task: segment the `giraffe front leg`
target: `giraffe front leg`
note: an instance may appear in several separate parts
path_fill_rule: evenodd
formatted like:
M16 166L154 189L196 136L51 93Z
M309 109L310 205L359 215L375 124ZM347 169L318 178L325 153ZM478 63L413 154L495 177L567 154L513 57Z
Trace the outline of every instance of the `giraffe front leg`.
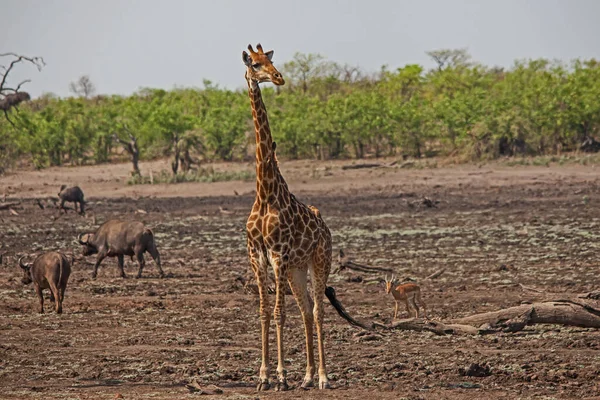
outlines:
M251 265L256 278L259 294L260 304L259 309L261 325L261 339L262 347L261 356L262 360L259 372L259 382L257 386L257 391L264 391L270 389L269 376L269 340L268 342L270 319L270 313L267 288L267 271L266 264L261 262L261 256L257 251L251 250L249 245L249 256Z
M274 318L276 326L277 338L278 360L277 373L278 381L276 389L278 391L285 391L289 389L286 377L287 373L284 367L284 360L285 356L283 338L283 333L286 315L285 314L285 291L284 284L287 273L286 267L278 255L272 255L271 260L273 264L275 276L276 290L275 294L276 298L274 312Z

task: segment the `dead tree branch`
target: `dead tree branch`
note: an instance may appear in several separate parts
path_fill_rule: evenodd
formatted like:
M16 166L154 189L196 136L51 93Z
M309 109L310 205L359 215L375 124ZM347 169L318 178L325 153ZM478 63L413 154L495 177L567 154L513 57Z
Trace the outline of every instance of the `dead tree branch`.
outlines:
M438 321L419 319L407 319L398 321L389 325L382 324L377 322L373 322L373 327L388 330L405 330L421 332L431 332L440 335L463 334L475 335L479 333L479 329L468 325L448 324Z
M4 67L5 71L0 82L0 93L6 90L5 87L6 81L10 72L16 64L23 62L28 62L36 66L39 72L46 64L42 57L28 57L14 53L8 52L10 53L1 53L0 57L12 57L16 58L9 64L9 67ZM22 82L18 87L22 84L26 82Z
M338 257L338 267L334 273L341 271L347 268L361 272L370 273L377 273L381 272L388 273L393 273L393 270L388 268L374 267L360 264L356 263L349 258L341 248Z
M426 277L425 279L430 280L436 279L436 278L440 276L444 273L446 269L444 268L441 269Z
M8 67L2 66L4 71L0 83L0 107L9 123L14 127L16 126L9 117L8 112L13 108L18 109L18 105L22 102L29 101L31 97L27 92L18 92L23 84L30 82L29 79L23 81L18 84L15 89L7 87L6 85L9 74L16 65L22 62L27 62L36 66L39 72L46 65L42 57L28 57L8 52L10 53L1 53L0 57L11 57L15 58L11 62ZM5 93L9 91L13 93L7 94Z
M5 203L0 203L0 210L4 210L9 209L16 206L20 205L20 202L9 202Z
M556 299L525 304L496 311L477 314L453 320L448 323L421 319L410 319L398 321L389 325L377 322L356 324L353 325L362 327L367 330L376 329L394 330L394 329L432 332L439 335L459 334L486 334L502 332L507 333L513 333L523 330L526 326L538 324L554 324L568 326L600 329L600 292L592 292L573 296L568 296L564 299Z
M458 319L453 322L460 324L464 324L476 326L481 326L487 324L493 327L504 325L526 315L526 320L523 326L534 324L556 324L568 326L574 326L590 328L600 328L600 304L594 304L582 296L575 299L560 299L521 305L497 311L484 313Z
M342 170L362 169L369 168L375 168L384 166L384 164L376 163L363 163L361 164L356 164L346 165L342 166Z

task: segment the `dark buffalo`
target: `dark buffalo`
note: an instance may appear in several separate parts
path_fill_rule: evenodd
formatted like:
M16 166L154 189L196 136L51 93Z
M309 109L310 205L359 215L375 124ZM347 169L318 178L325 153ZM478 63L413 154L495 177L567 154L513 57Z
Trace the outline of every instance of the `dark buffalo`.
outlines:
M23 262L23 257L19 258L19 265L23 270L22 284L27 284L34 283L34 287L39 299L40 305L39 312L43 314L43 289L50 289L51 293L50 301L55 301L55 309L58 314L62 313L62 305L64 298L64 294L71 271L71 263L66 256L58 252L48 252L39 256L31 263L27 264Z
M81 215L85 213L84 208L84 195L82 190L78 186L68 187L66 185L62 185L58 194L61 202L59 208L65 210L64 205L65 202L73 202L75 211L77 211L77 204L79 204L80 211Z
M161 278L165 275L161 267L160 256L155 243L153 232L149 229L145 227L143 223L135 221L131 221L109 220L100 226L95 233L81 234L78 239L79 243L83 246L83 255L88 256L93 254L97 254L97 258L92 276L92 278L96 278L99 265L105 257L117 257L120 271L123 278L126 276L124 270L124 256L136 256L139 266L137 278L140 278L145 264L143 253L146 252L150 253L156 264Z

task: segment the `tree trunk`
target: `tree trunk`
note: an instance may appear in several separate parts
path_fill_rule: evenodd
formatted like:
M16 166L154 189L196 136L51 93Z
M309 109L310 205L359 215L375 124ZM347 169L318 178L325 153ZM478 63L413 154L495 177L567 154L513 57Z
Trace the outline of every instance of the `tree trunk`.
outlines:
M124 140L119 138L115 133L114 139L118 141L123 147L125 151L131 155L133 168L132 175L135 176L140 176L141 174L139 167L139 149L137 143L137 139L134 135L130 133L130 141L128 142Z
M135 151L132 154L132 158L133 170L132 174L135 176L140 176L141 174L139 167L139 152L136 145Z
M589 302L582 299L562 299L521 305L497 311L479 314L454 320L455 323L479 326L486 324L493 326L499 326L517 318L520 316L528 314L526 324L558 324L562 325L595 328L600 328L600 308L598 304L593 305Z
M510 333L518 332L529 325L540 324L553 324L600 329L600 291L576 295L566 295L562 298L525 304L500 310L473 315L453 320L448 323L419 319L402 320L389 325L376 322L369 323L363 322L359 325L368 330L373 329L395 329L433 332L440 335L453 334L485 334L501 332Z
M177 134L175 134L173 140L173 150L174 154L172 163L171 164L173 175L177 175L178 170L179 166L179 157L180 151L178 143L179 143L179 138Z

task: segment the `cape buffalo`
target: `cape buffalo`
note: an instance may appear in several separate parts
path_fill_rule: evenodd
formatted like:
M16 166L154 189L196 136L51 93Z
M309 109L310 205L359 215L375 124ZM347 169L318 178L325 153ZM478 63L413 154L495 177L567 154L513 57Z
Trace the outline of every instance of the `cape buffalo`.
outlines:
M71 271L71 263L66 256L58 252L48 252L39 256L31 263L23 263L24 256L19 258L18 264L23 270L22 284L26 284L33 283L40 302L39 312L44 313L42 289L50 289L51 293L50 301L55 301L55 309L58 314L62 313L62 305L64 298L64 294Z
M105 257L117 257L120 271L121 277L125 278L124 265L124 256L136 256L139 266L137 278L140 278L145 264L143 253L147 251L152 256L158 269L161 278L165 275L161 267L160 256L155 244L154 235L152 231L144 226L143 222L131 221L109 220L103 224L93 233L81 234L78 238L79 243L83 246L83 255L88 256L93 254L97 254L97 258L91 278L96 278L99 265Z
M65 210L64 205L65 202L73 202L75 211L77 211L77 205L79 202L80 213L83 214L85 213L84 208L84 195L82 190L78 186L68 187L66 185L62 185L58 194L61 202L59 208Z

